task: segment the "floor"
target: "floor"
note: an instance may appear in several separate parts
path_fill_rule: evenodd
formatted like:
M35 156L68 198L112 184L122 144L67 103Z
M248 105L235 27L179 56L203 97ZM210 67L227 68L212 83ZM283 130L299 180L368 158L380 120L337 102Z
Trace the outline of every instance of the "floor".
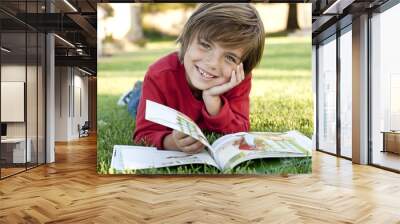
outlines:
M378 165L386 167L400 171L400 154L398 154L390 152L382 152L378 150L375 150L373 154L373 163Z
M10 167L4 168L5 167L1 168L1 176L2 178L5 177L21 172L25 171L26 170L25 167L21 168L20 167L14 168L8 168Z
M56 144L56 163L39 167L0 181L0 223L169 223L381 223L400 223L400 174L395 173L369 166L356 165L347 160L338 158L319 152L313 153L313 173L305 175L273 176L106 176L96 175L96 138L93 136L65 144Z
M27 169L31 169L36 167L38 165L35 163L27 163L27 167L25 167L25 164L19 164L15 167L12 167L16 165L8 165L4 167L1 168L1 178L5 178L9 176L14 175L21 172L25 171Z

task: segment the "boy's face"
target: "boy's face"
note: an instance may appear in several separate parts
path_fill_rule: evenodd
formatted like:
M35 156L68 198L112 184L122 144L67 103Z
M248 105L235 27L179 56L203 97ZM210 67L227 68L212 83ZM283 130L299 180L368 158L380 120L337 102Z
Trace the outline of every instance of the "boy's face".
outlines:
M236 66L241 63L240 59L243 53L243 49L238 48L236 49L226 49L216 42L210 42L194 37L190 44L189 44L184 56L184 66L187 79L191 88L195 90L205 90L215 86L217 86L230 81L231 75Z

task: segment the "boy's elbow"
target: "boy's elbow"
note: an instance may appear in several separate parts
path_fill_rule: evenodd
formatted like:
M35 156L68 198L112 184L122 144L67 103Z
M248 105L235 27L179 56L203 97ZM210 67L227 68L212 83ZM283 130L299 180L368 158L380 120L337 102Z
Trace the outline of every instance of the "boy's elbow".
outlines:
M231 128L224 132L227 134L231 133L244 132L248 132L250 129L250 125L249 121L245 120L247 121L245 121L238 123L237 123L233 126L231 126Z
M132 137L132 140L134 144L138 144L138 142L140 142L141 137L140 137L136 131L135 131Z
M135 129L132 138L134 144L141 145L144 143L146 134L143 129Z
M141 145L146 146L150 145L150 143L148 139L147 137L146 139L146 135L138 133L136 133L133 135L133 139L132 139L134 144L137 145Z
M240 127L241 130L236 131L239 132L248 132L250 129L250 123L248 119L246 119L242 120L242 121L238 127Z
M250 129L250 122L247 120L246 120L243 125L244 132L248 132Z

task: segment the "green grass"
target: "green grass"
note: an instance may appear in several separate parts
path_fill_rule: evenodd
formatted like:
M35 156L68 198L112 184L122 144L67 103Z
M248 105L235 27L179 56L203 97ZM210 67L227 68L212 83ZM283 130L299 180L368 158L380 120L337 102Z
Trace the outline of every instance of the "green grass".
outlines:
M313 130L313 111L311 69L311 39L295 37L274 37L266 40L266 44L264 56L260 64L253 72L253 78L250 108L251 131L280 131L297 130L311 138ZM121 94L129 90L137 80L142 80L149 65L167 53L176 50L176 44L172 41L149 42L144 50L127 53L99 59L98 74L98 136L97 171L102 174L108 173L111 160L112 149L115 144L132 145L132 134L135 123L128 113L126 107L118 107L116 103ZM236 167L227 173L244 174L288 174L307 173L311 172L311 158L284 158L280 159L263 159L246 162ZM218 169L205 165L187 165L167 168L130 171L125 173L146 174L210 174L219 173ZM211 142L219 135L207 134Z

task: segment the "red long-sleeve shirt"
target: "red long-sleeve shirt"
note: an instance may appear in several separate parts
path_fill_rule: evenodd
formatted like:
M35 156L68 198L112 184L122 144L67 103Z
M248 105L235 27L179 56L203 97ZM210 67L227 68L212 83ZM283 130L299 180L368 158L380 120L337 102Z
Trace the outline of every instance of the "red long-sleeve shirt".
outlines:
M249 130L249 95L251 88L251 74L247 75L243 81L237 86L220 96L222 100L223 105L218 114L214 116L209 115L202 100L199 100L194 97L191 91L185 75L184 65L180 63L177 53L175 52L160 59L149 67L144 79L141 96L136 117L136 128L133 136L135 143L145 142L161 149L163 148L163 141L164 137L172 132L170 128L145 120L146 99L168 106L183 113L192 119L201 129L221 133L231 133Z

